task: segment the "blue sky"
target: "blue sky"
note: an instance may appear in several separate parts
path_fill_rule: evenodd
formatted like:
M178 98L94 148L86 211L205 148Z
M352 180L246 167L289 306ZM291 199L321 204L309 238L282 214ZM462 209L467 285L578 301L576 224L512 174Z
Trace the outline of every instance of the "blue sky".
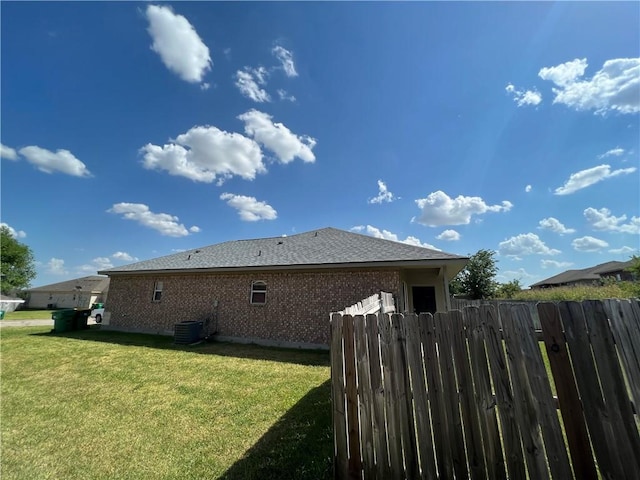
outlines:
M518 278L525 286L570 268L583 268L611 260L626 260L640 248L640 186L638 169L640 144L640 11L637 3L448 3L261 3L1 2L1 64L2 222L33 250L38 266L33 287L93 274L98 270L229 240L287 235L329 226L467 255L486 248L497 252L500 282Z

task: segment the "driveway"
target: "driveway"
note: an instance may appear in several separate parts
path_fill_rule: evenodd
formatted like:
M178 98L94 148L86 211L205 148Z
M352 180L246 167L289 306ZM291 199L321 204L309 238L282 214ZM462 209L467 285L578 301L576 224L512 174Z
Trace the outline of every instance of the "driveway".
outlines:
M16 327L39 326L53 326L54 324L53 319L34 319L32 320L0 320L0 328L9 327ZM94 317L89 317L87 321L87 325L92 325L96 324Z

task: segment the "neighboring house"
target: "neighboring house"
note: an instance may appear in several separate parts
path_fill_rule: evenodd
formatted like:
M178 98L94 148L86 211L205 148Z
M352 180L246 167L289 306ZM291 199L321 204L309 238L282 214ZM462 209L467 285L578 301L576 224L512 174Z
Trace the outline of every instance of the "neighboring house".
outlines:
M578 270L569 270L529 286L533 289L538 289L565 286L588 285L598 284L606 278L611 278L617 281L629 281L633 280L632 274L624 269L632 266L632 260L626 262L612 261L587 268Z
M108 277L95 275L25 290L28 294L26 307L31 308L42 309L49 308L90 308L93 303L106 301L110 281Z
M466 265L469 258L331 228L325 228L291 236L226 242L98 272L111 276L110 290L104 321L109 329L167 334L172 334L176 323L183 321L213 319L213 329L220 339L278 345L319 346L329 344L329 315L381 291L393 293L399 311L435 312L449 310L448 282Z
M25 300L19 298L6 296L0 294L0 310L7 312L13 312L23 304L25 303Z

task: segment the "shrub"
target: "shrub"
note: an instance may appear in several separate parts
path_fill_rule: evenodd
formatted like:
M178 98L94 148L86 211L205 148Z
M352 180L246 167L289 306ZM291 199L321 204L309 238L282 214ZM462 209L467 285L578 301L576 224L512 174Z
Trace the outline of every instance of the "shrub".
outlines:
M562 287L542 289L525 290L518 292L513 295L512 300L551 301L567 301L600 300L610 298L640 298L640 282L618 282L599 286L590 286L586 285L580 286Z

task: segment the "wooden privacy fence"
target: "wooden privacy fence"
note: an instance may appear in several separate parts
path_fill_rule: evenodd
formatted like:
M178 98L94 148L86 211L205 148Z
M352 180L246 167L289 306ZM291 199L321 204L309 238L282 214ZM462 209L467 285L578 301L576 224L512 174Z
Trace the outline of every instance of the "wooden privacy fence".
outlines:
M344 310L337 313L353 315L363 315L381 312L386 313L395 312L395 305L392 293L382 292L372 295L360 301L355 304L345 308Z
M541 351L528 306L515 304L501 305L498 312L491 304L438 314L331 315L331 376L335 451L334 466L335 478L383 479L422 478L598 479L597 468L604 479L640 479L640 438L634 408L640 407L640 306L638 301L609 300L577 302L540 303L538 309L545 344ZM549 358L550 372L545 368L543 349ZM552 393L555 384L557 399Z

